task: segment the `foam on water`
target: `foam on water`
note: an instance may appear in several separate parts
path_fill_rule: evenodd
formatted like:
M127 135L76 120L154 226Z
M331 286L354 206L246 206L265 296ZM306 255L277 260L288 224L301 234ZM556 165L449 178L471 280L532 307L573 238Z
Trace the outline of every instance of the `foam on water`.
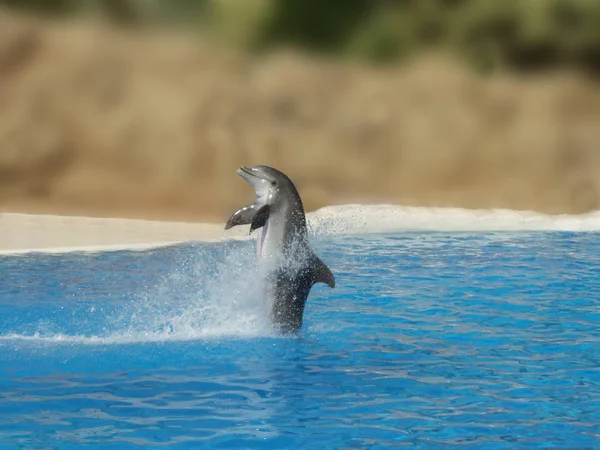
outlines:
M125 300L108 308L102 298L95 299L84 321L62 317L59 312L54 316L23 324L20 330L1 330L0 341L6 344L25 343L32 345L64 344L77 345L104 345L212 339L227 337L246 338L273 336L267 320L267 311L260 297L260 287L255 267L253 243L245 242L232 245L223 243L201 244L182 253L175 247L152 250L156 252L173 252L169 267L151 267L153 259L152 252L120 252L124 258L137 258L142 271L152 270L156 275L151 282L123 294ZM476 211L463 209L404 207L389 205L346 205L323 208L308 215L309 228L314 239L329 235L387 233L408 230L452 231L516 231L520 230L591 231L600 230L600 212L575 216L571 215L553 216L538 213L501 210L488 210ZM68 281L72 268L84 259L88 260L88 272L80 275L94 278L94 266L102 257L102 252L95 255L72 254L52 256L58 260L66 258L63 272L54 275L67 278L59 281L63 286L76 281ZM74 295L73 302L84 301L88 293L83 288ZM103 315L93 314L98 308L103 311ZM85 327L83 323L94 323L94 327ZM105 267L104 271L119 270Z

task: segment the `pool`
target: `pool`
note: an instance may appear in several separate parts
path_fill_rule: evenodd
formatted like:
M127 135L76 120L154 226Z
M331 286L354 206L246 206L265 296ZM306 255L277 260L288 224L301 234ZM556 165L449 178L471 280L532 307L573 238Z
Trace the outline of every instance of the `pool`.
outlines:
M315 249L336 275L336 289L316 284L307 305L302 333L296 338L270 336L253 272L253 242L192 243L150 250L0 256L0 448L78 448L87 443L102 448L374 448L413 446L424 448L483 448L545 447L600 448L600 233L552 231L454 232L405 231L392 233L322 236L313 241Z

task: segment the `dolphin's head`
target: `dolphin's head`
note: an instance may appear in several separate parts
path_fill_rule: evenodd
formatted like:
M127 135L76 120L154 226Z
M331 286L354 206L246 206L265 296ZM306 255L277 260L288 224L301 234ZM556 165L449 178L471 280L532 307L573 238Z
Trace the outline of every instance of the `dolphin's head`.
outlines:
M298 193L292 181L283 173L278 170L268 166L260 165L262 166L251 167L241 166L237 173L249 183L254 188L257 198L257 203L262 206L267 204L272 205L282 201L288 201L299 202L300 200Z

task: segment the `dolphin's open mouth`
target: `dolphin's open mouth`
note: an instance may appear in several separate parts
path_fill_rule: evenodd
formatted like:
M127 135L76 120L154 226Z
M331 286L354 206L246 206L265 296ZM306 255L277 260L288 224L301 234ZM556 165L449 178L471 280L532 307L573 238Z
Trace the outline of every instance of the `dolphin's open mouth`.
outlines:
M238 170L237 172L241 175L244 173L253 177L257 177L256 176L247 166L241 166ZM240 173L241 171L242 173Z
M246 166L242 166L238 169L237 173L249 182L250 182L250 180L247 176L257 179L263 180L268 182L272 181L263 174L255 169L249 168Z

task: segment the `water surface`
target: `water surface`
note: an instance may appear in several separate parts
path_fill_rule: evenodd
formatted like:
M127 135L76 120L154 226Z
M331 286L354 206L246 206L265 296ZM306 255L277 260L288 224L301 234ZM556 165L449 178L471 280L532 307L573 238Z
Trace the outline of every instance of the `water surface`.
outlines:
M358 448L385 448L408 445L424 448L483 448L547 447L600 448L600 233L542 232L490 232L468 233L405 232L392 234L321 237L314 242L316 250L336 275L336 289L317 284L308 301L302 333L296 338L271 336L253 273L254 250L251 242L190 244L141 252L0 256L0 447L77 448L94 442L99 448Z

